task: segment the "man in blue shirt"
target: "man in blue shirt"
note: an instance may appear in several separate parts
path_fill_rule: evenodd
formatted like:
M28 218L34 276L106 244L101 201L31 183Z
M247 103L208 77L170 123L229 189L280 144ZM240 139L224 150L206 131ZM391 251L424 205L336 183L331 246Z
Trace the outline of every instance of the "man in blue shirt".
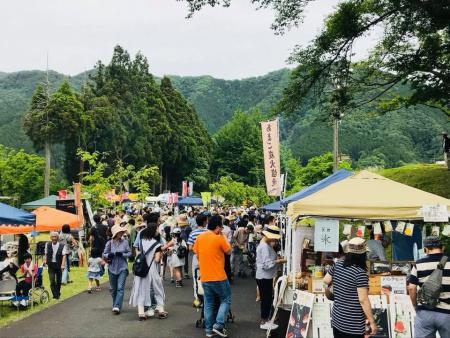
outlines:
M206 226L208 222L208 217L203 213L199 213L196 218L197 228L190 233L187 243L190 251L193 251L193 247L195 243L196 238L202 233L207 232ZM198 301L198 296L197 294L198 288L199 269L198 258L194 253L192 260L192 269L193 279L194 295L195 301Z

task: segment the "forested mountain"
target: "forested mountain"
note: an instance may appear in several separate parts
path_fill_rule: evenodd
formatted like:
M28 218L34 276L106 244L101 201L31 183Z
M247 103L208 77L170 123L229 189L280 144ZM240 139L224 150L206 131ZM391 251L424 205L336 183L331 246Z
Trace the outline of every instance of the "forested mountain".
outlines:
M440 132L450 129L448 118L442 112L423 106L417 106L400 109L380 115L368 108L355 110L346 115L341 123L340 145L342 153L350 156L354 165L362 167L373 165L392 167L411 162L432 162L441 156ZM169 76L175 89L179 90L188 101L192 103L208 131L213 134L228 121L236 110L247 111L257 108L267 114L281 97L283 89L289 81L290 70L284 69L263 76L239 80L221 80L209 76L189 77ZM21 117L26 110L35 87L46 76L44 71L24 71L15 73L0 73L0 144L15 147L22 147L28 150L32 149L30 142L23 132L21 126ZM312 104L301 108L300 114L283 123L283 138L286 145L292 149L294 155L304 163L310 158L331 150L332 138L331 124L323 117L325 112ZM84 73L70 78L55 72L49 72L51 85L56 89L66 77L75 90L79 90L83 81L88 77Z
M210 76L188 77L170 76L174 86L195 106L208 131L214 133L223 125L228 121L236 110L246 111L255 108L259 109L263 112L269 112L282 96L282 92L289 81L290 71L286 69L271 72L266 75L239 80L230 80L216 79Z

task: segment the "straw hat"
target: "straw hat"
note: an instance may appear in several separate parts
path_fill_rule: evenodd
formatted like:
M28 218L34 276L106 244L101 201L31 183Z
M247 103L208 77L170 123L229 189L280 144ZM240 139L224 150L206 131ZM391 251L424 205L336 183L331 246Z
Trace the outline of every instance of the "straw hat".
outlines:
M122 232L126 232L128 230L124 227L120 226L120 224L116 224L111 228L112 238L115 238L118 233Z
M136 224L135 228L138 229L143 228L141 227L145 227L148 225L144 222L140 222Z
M274 225L269 225L266 230L262 231L263 235L269 239L280 239L281 237L280 232L280 228Z
M165 221L166 224L172 227L174 227L176 225L176 221L174 217L173 216L169 216Z
M366 241L362 238L358 237L354 237L348 242L347 249L347 253L363 254L368 251L369 251L367 247Z
M187 226L189 224L188 221L187 214L182 214L177 217L177 225L180 227Z
M234 215L230 215L225 218L228 219L230 221L235 221L236 220L236 216Z

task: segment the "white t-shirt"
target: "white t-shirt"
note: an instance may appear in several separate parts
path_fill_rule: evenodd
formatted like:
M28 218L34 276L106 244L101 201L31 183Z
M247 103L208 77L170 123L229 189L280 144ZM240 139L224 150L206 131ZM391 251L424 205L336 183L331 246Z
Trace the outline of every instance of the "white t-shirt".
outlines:
M67 245L62 244L58 242L55 244L52 243L54 242L50 242L52 247L52 263L56 263L56 255L60 244L64 246L62 251L62 255L67 255L68 253L66 246ZM47 244L45 247L45 255L47 255Z

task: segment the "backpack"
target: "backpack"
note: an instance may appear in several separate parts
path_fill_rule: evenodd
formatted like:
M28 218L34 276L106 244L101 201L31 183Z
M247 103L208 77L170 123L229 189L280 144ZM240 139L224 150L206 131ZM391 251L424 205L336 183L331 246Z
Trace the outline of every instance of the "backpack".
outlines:
M155 241L155 242L145 253L141 251L141 252L136 258L133 264L132 268L134 275L142 278L146 277L153 262L153 257L150 265L147 264L146 255L158 245L159 243ZM140 246L143 250L142 244L142 240Z
M418 302L424 307L428 309L433 309L437 306L439 302L439 298L442 288L442 282L443 270L447 262L448 256L443 256L435 270L431 274L421 287L418 292Z
M183 244L184 240L181 245L177 248L177 254L178 258L185 258L187 255L187 247L184 245Z

